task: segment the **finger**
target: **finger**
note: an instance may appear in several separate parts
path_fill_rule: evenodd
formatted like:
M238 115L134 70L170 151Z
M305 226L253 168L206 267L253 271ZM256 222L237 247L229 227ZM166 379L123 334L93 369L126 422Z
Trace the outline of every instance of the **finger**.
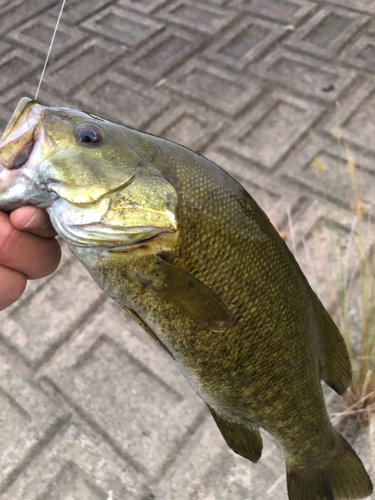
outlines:
M0 311L4 310L19 299L23 293L26 287L27 280L25 275L14 270L4 267L0 265L0 281L1 285L0 292Z
M23 207L16 210L10 214L10 220L15 227L21 230L25 230L41 237L48 238L56 236L57 234L53 228L48 215L44 209L28 206L30 207Z
M56 270L60 261L61 255L61 250L56 238L43 238L27 232L18 230L12 225L8 216L4 213L0 213L0 265L1 265L22 273L29 279L38 279L47 276Z

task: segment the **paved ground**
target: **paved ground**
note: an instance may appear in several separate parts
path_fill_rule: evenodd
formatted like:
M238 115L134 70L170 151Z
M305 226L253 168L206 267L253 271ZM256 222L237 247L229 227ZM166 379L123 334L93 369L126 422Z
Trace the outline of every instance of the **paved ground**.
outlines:
M374 215L375 101L375 0L116 0L69 0L40 97L46 104L76 106L173 140L205 154L236 176L263 206L299 256L300 262L328 307L333 307L330 235L325 225L328 217L335 224L334 242L343 246L353 219L353 201L365 203L367 214ZM279 446L267 435L262 461L256 466L234 455L225 445L202 402L195 396L168 357L96 287L77 261L64 249L63 264L52 278L31 283L22 301L0 315L0 495L3 500L235 500L286 499L284 465ZM4 127L20 97L34 94L58 11L58 0L0 0L0 128ZM373 430L372 439L366 430L352 442L371 469L375 439ZM357 200L352 190L353 181L347 171L348 155L356 158Z

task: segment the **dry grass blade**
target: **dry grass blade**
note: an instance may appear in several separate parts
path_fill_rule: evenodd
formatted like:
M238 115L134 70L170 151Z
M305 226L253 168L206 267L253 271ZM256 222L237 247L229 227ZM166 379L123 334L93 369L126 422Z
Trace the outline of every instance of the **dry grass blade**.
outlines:
M343 396L343 400L348 406L341 412L331 415L335 418L331 419L333 426L339 423L343 420L348 417L355 417L360 425L368 425L372 419L372 415L375 414L375 389L371 392L364 395L358 399L351 389Z
M326 230L329 235L330 260L322 249L324 262L331 262L332 268L328 271L331 276L333 267L336 284L334 304L335 312L334 318L345 338L353 367L353 382L351 388L341 397L346 409L333 415L333 424L343 423L347 418L355 418L360 425L374 424L375 412L375 225L370 213L372 206L371 197L365 200L365 183L361 166L357 164L355 156L343 139L341 129L337 128L331 132L337 140L337 153L331 156L332 163L320 157L317 148L317 155L311 166L319 180L320 187L325 199L325 218L327 222ZM337 182L337 191L342 185L342 193L337 193L340 199L345 200L342 205L336 202L337 211L329 200L330 196L327 191L327 187L334 178ZM351 223L347 207L352 207L352 218ZM351 199L348 199L348 190L351 190ZM341 223L344 230L337 228ZM307 255L308 264L312 259ZM314 252L319 255L319 249Z

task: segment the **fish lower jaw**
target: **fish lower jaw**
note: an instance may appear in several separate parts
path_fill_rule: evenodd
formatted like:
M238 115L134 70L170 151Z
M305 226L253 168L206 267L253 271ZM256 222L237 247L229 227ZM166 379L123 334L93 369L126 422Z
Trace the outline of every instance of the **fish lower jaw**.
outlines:
M102 232L95 225L63 225L58 221L52 219L53 224L57 232L66 240L69 245L94 249L99 251L116 252L128 252L137 249L152 242L162 236L173 232L169 229L158 227L122 227L112 232L104 226ZM94 230L91 226L95 226Z
M89 248L94 251L109 253L128 253L143 249L155 242L156 242L160 235L166 233L160 233L153 236L139 241L134 243L128 243L120 242L111 245L107 244L103 244L103 242L89 243L91 244L83 243L78 243L77 241L69 240L64 235L64 238L70 246L74 246L84 248Z

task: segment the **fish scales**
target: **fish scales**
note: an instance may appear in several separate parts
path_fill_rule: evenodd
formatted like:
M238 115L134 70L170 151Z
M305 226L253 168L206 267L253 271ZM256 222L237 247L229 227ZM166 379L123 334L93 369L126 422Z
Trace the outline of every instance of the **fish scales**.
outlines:
M276 427L270 423L277 413L277 427L287 428L292 416L309 413L313 418L309 426L313 427L317 414L323 419L322 411L315 412L309 407L323 408L319 379L318 356L311 356L319 344L316 338L320 334L318 326L309 321L308 309L313 307L302 273L291 270L296 264L291 254L284 249L284 243L255 203L240 186L204 159L184 150L177 164L169 163L169 167L181 181L182 191L180 199L182 215L181 248L172 264L186 269L220 295L223 301L231 310L236 320L234 325L222 333L203 331L193 325L187 328L185 317L181 314L168 324L163 325L162 331L171 331L169 338L176 337L175 332L186 332L174 339L183 364L193 372L197 383L202 385L219 407L230 408L234 414L262 424L265 428ZM299 449L300 437L294 425L294 431L289 440L299 443L294 448ZM286 385L292 390L281 400L278 394ZM165 164L165 153L154 159L155 165ZM316 395L316 405L305 399L312 392ZM155 313L159 318L163 309L162 305ZM293 394L301 394L301 398L295 398ZM300 378L301 370L306 375ZM203 161L206 167L202 172Z
M174 143L118 125L74 109L48 108L35 101L22 99L0 143L0 209L8 212L26 204L46 207L54 226L97 283L133 317L173 358L196 392L206 403L224 438L232 450L254 462L261 457L262 443L259 428L264 428L278 439L285 451L289 500L334 500L365 497L372 492L372 484L358 457L347 442L335 431L329 420L321 388L322 379L342 395L351 382L351 369L345 344L335 325L309 285L293 256L264 213L241 185L208 159Z

